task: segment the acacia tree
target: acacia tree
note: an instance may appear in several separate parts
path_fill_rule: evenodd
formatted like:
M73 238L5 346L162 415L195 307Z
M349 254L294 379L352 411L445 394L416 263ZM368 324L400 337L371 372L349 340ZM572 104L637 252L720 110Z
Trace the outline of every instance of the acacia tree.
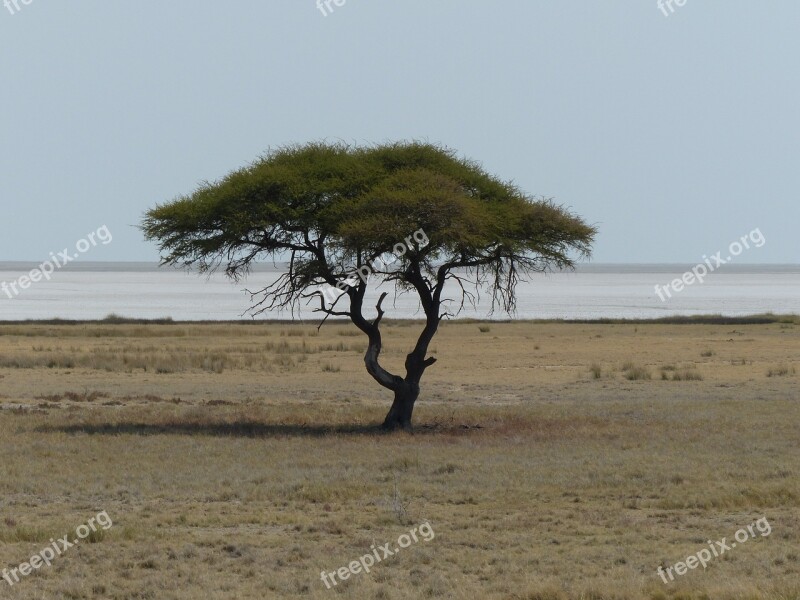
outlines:
M596 229L548 199L533 199L512 184L490 175L477 163L461 158L448 148L422 143L399 143L365 147L316 143L277 149L219 181L201 185L197 191L146 211L141 227L147 239L158 242L163 264L186 266L206 273L222 268L234 280L244 276L258 259L289 260L285 272L272 284L252 294L249 312L254 316L270 309L298 309L301 302L311 303L325 320L330 316L347 318L369 338L364 360L368 374L395 396L382 427L410 429L423 372L437 361L427 351L442 319L458 314L482 290L489 290L492 311L498 308L510 314L515 310L517 283L534 272L573 267L575 258L589 256ZM377 317L365 316L365 294L370 283L394 285L394 291L416 293L425 316L424 327L405 361L405 375L390 373L380 364L382 307L387 291L381 294L376 306ZM456 297L444 297L446 284ZM353 277L354 272L371 273L370 277Z

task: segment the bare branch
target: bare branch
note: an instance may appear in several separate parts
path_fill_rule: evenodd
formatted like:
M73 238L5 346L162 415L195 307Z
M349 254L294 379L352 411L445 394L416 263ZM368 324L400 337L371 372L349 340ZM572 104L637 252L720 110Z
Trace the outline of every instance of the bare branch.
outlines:
M377 315L376 319L372 323L373 327L378 327L384 315L384 312L382 308L382 304L384 300L388 294L388 292L383 292L380 297L376 305Z

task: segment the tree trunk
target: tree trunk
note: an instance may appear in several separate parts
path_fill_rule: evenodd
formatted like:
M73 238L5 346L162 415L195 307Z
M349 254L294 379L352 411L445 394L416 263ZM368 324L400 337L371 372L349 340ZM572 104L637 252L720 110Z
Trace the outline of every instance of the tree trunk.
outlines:
M379 363L379 359L382 343L379 325L384 313L381 307L388 292L382 293L376 306L378 316L372 323L368 322L361 313L361 303L366 289L366 285L362 285L354 292L350 290L351 308L349 315L353 323L369 337L369 343L364 359L367 371L380 385L394 392L394 401L382 425L383 430L394 430L401 429L410 431L414 405L420 393L420 382L425 369L437 361L434 357L425 358L430 341L437 330L440 318L436 315L439 307L438 300L434 305L430 299L426 304L427 323L414 349L406 358L406 379L386 371Z
M412 429L411 423L414 405L419 395L419 385L414 383L405 382L396 390L394 400L391 408L388 413L382 426L383 430L394 430L401 429L409 431Z

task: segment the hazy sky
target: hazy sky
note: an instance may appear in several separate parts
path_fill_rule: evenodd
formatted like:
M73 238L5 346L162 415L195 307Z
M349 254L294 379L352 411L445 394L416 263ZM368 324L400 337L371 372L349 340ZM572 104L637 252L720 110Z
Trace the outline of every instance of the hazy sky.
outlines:
M19 0L20 11L0 7L0 84L4 93L0 122L0 260L43 260L106 224L114 241L90 250L84 260L157 260L158 254L135 227L146 208L192 190L201 180L214 180L277 145L323 139L366 143L411 138L447 144L532 194L553 197L600 227L594 262L697 262L758 227L767 243L738 257L738 263L797 263L800 174L800 3L795 1L689 0L666 17L655 1L521 0L349 0L325 17L312 0L169 0L71 0L67 2Z

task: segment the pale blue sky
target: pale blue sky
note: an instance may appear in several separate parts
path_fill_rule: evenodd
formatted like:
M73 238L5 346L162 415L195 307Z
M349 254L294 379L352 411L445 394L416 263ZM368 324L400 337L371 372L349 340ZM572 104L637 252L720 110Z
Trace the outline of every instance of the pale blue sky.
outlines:
M157 252L134 227L145 209L245 164L271 146L322 139L370 143L400 139L421 139L449 145L533 194L551 196L600 227L594 262L697 262L758 227L768 242L738 257L737 263L798 263L798 190L800 186L800 4L794 1L690 0L666 18L654 0L585 1L349 0L326 18L311 0L184 0L123 2L119 0L34 0L14 15L0 6L0 83L4 95L0 121L0 260L41 260L106 224L115 241L91 250L84 260L157 260Z

